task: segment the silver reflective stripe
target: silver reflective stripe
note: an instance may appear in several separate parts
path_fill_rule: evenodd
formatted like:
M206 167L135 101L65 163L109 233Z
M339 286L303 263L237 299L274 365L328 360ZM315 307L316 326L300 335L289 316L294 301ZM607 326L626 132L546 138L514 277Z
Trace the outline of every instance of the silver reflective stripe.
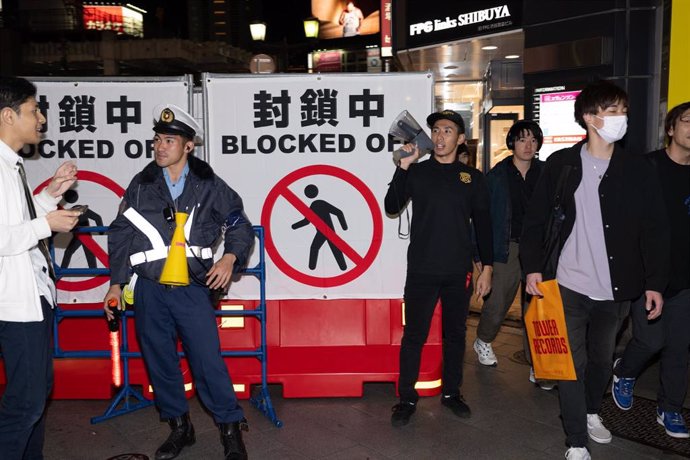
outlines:
M191 257L195 256L202 259L208 259L213 257L213 252L211 248L207 247L192 246L186 248L187 257Z
M146 235L154 249L163 248L166 246L164 241L155 227L151 224L139 213L133 208L128 208L123 214L136 228Z
M130 255L130 265L135 266L147 262L159 260L167 258L169 250L169 246L164 246L161 248L155 248L150 250L137 253Z
M146 262L150 262L167 258L169 247L163 247L165 248L154 249L137 253L130 256L130 262L132 266L135 266ZM203 260L213 258L213 253L212 249L208 247L190 246L186 247L186 256L191 258L195 256Z

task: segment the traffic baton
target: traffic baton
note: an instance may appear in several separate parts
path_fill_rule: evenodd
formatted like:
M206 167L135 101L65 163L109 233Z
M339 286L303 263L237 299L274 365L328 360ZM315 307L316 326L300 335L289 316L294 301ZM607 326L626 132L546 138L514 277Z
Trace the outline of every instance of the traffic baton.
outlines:
M112 364L112 380L114 385L118 387L122 384L122 378L120 360L120 345L119 322L121 312L117 307L118 303L116 299L110 299L108 302L108 306L114 316L113 320L108 320L108 324L110 332L111 360Z

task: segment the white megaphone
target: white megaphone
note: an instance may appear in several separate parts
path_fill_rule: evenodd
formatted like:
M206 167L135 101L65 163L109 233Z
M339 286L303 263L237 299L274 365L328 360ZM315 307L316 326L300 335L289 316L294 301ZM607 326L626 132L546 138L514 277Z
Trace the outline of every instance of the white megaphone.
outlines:
M413 143L420 149L420 157L432 150L433 150L433 144L430 138L417 122L407 110L403 110L394 120L389 130L389 134L394 137L407 143ZM402 158L412 155L412 152L407 152L401 148L393 152L393 160L397 165Z

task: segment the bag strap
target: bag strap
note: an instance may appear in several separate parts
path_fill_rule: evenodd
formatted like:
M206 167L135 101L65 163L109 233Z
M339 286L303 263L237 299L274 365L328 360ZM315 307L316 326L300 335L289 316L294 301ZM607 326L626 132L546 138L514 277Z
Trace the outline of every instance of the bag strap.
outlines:
M561 206L562 195L564 194L565 185L568 177L572 168L572 165L564 165L559 177L556 187L556 192L554 198L554 209L560 208Z

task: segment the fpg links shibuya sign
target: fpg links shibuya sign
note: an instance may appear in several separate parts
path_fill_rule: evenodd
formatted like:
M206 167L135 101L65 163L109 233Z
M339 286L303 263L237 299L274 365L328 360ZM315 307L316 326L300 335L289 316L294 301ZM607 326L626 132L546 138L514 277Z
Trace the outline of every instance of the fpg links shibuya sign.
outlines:
M445 19L436 19L432 21L427 21L410 25L410 35L415 35L469 25L482 22L491 22L497 19L505 19L510 23L511 14L507 5L500 6L467 13L460 14L455 18L446 17Z
M500 32L521 27L522 2L514 0L447 2L441 2L432 6L427 2L408 0L407 5L407 10L404 17L409 18L416 22L409 21L405 33L405 48L412 48Z

